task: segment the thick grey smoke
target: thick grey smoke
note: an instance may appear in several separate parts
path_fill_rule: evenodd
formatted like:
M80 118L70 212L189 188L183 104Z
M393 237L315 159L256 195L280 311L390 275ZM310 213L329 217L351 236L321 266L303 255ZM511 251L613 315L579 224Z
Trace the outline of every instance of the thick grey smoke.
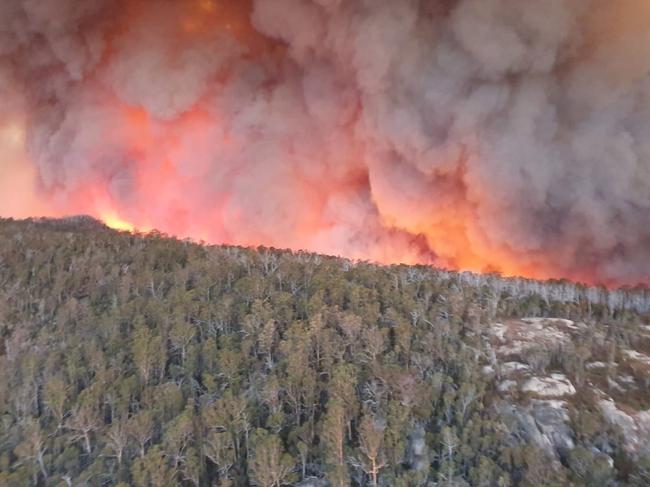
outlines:
M650 2L635 0L394 0L286 0L228 1L4 0L0 5L0 100L24 100L30 158L38 169L43 193L69 212L108 202L130 221L214 241L296 247L382 261L406 260L545 277L566 277L623 284L650 280Z

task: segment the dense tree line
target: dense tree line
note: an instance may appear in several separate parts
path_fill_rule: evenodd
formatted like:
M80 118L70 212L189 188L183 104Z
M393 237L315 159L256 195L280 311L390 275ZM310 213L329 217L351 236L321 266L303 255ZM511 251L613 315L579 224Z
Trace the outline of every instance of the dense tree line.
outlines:
M482 333L483 324L514 316L558 316L611 323L618 340L631 339L627 329L645 319L633 312L584 299L584 292L571 299L552 300L540 293L517 296L481 282L420 267L384 267L309 254L275 250L204 246L154 233L146 235L119 234L87 219L68 221L0 221L0 485L77 486L161 486L296 485L367 486L474 485L478 486L595 485L589 478L594 464L587 447L601 431L584 416L583 459L579 451L552 469L541 451L520 441L493 404L497 397L494 380L486 377L483 369L492 362ZM650 466L621 459L608 477L613 482L642 482Z

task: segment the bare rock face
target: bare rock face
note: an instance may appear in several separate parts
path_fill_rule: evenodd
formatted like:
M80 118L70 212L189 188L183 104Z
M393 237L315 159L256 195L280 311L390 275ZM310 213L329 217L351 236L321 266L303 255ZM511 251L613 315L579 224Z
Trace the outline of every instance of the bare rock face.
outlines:
M575 394L576 390L572 383L567 378L564 374L554 373L547 377L532 377L525 382L522 387L522 391L532 393L538 396L545 397L561 397Z
M505 380L500 383L497 388L499 392L504 393L506 393L516 388L517 384L517 382L513 380Z
M504 357L511 355L519 355L534 347L544 346L550 349L570 341L572 334L577 333L585 326L580 323L575 323L570 320L545 318L524 318L520 320L510 320L503 323L492 324L489 330L495 341L497 355Z
M569 415L564 402L560 401L536 400L532 402L532 415L539 431L557 452L564 452L574 448L573 431L569 425Z
M574 434L569 424L569 415L564 402L555 400L533 400L526 406L503 402L497 405L497 410L503 415L508 422L514 426L513 431L525 441L543 450L549 457L557 460L561 455L574 448Z
M635 350L624 350L623 352L626 357L631 360L638 362L646 367L650 368L650 356L639 352Z
M614 401L609 398L599 400L598 404L605 419L610 423L620 428L623 435L625 448L631 455L646 455L650 454L650 410L642 411L630 414L620 409Z

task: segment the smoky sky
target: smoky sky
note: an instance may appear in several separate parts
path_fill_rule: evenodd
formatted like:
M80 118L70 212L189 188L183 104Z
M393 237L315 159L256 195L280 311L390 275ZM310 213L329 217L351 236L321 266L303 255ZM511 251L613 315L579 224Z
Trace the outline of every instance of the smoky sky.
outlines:
M39 192L56 206L80 213L100 195L129 220L212 241L300 248L372 260L432 263L445 266L622 284L649 283L650 277L650 2L590 0L272 0L242 1L5 0L0 3L0 98L5 113L19 113L25 121L28 157L37 170Z

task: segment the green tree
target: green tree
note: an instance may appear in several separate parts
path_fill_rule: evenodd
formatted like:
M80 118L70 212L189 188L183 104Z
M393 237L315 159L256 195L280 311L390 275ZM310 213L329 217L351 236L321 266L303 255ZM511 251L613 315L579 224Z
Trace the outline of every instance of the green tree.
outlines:
M340 399L333 398L329 401L327 411L322 424L321 439L324 448L327 477L331 485L335 487L344 487L350 484L345 458L345 443L347 424L347 417L344 404Z
M291 485L294 479L292 472L295 466L293 458L284 451L281 440L277 435L269 434L266 430L258 429L255 433L253 441L253 450L251 458L249 460L249 465L254 485L261 487L279 487L283 485Z
M175 476L175 471L171 468L164 452L160 446L154 446L144 457L136 459L131 470L133 481L135 487L170 487L178 485Z

